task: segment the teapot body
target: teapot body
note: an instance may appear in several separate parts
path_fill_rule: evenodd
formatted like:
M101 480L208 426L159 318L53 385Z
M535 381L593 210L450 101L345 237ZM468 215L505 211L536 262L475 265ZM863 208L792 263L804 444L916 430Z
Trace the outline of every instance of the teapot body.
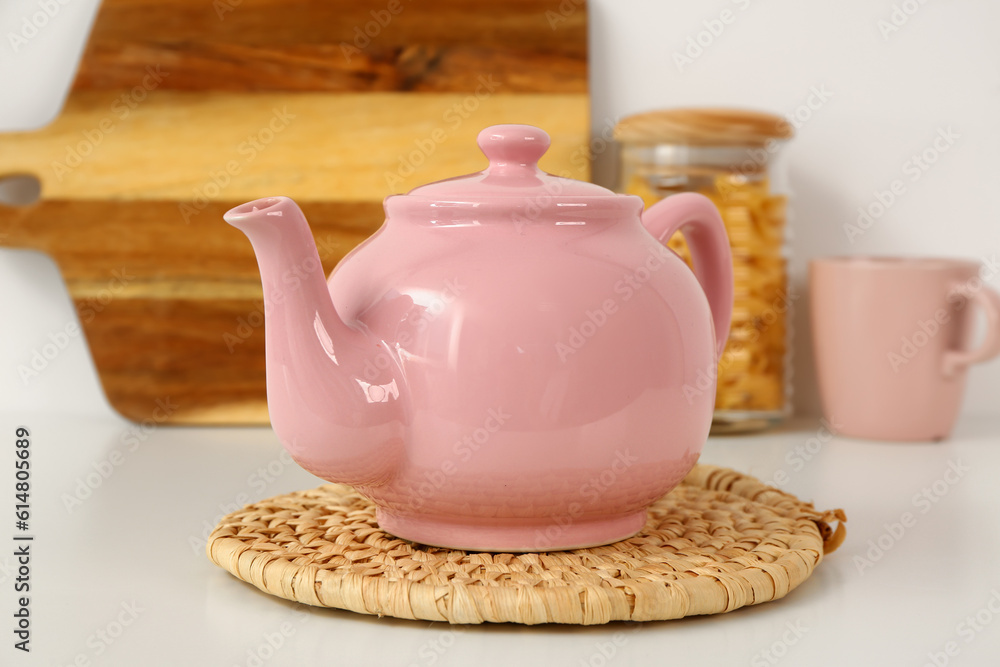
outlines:
M296 461L320 478L354 485L376 503L378 525L388 533L420 543L459 549L498 551L547 551L602 545L632 536L645 525L647 506L678 484L696 463L712 422L717 358L728 332L732 305L732 265L726 233L717 210L707 198L689 192L667 198L642 213L642 200L543 172L536 164L549 145L549 136L534 126L502 125L484 129L477 138L490 166L481 172L426 185L385 200L386 222L375 234L346 256L326 281L309 227L299 208L287 197L263 198L231 209L224 218L247 235L257 254L264 289L268 406L274 431ZM693 262L693 271L664 244L676 232L684 233Z
M403 442L389 478L358 488L376 503L380 527L395 535L423 543L470 549L514 551L564 549L605 543L631 536L645 524L645 508L680 482L696 462L710 427L715 389L716 340L710 308L697 279L681 260L644 229L637 216L569 225L538 221L522 224L501 220L473 225L437 225L390 217L379 232L348 255L329 278L329 289L340 316L386 344L364 370L371 382L390 366L406 381L407 393L402 399L388 386L375 396L402 403Z

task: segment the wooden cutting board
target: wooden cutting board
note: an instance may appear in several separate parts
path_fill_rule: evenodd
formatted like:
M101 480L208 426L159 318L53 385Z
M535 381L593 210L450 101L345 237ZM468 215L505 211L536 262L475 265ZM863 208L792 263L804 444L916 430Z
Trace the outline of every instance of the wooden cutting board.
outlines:
M42 181L42 200L27 207L0 207L0 239L6 245L43 250L57 261L76 307L109 401L122 414L136 421L152 418L158 401L170 398L170 423L267 423L261 284L249 242L220 218L228 207L263 196L282 194L296 198L311 223L326 271L383 223L381 199L420 184L482 169L486 162L474 143L479 130L491 124L515 122L539 125L551 133L554 145L541 164L548 171L586 180L588 121L586 8L581 0L350 0L104 0L75 83L60 118L42 131L0 136L0 174L32 173Z

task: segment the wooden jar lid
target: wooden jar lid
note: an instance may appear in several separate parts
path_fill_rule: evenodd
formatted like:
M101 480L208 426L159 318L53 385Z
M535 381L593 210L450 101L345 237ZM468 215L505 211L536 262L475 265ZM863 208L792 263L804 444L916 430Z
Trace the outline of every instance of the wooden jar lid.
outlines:
M790 139L795 131L786 119L777 115L756 111L721 108L679 108L646 112L625 117L616 124L614 132L615 139L623 143L648 144L670 143L703 146L764 145L771 139Z

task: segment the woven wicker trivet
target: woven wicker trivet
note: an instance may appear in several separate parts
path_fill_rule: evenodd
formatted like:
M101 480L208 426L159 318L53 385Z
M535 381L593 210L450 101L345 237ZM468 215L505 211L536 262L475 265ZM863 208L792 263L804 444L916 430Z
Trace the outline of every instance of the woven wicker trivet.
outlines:
M599 624L618 620L645 621L724 612L780 598L805 580L824 556L844 541L843 511L816 512L810 504L730 469L699 464L676 489L652 506L645 528L637 536L608 546L542 554L497 554L459 551L421 546L389 536L378 528L373 504L346 485L327 485L261 501L223 518L208 540L207 551L211 560L241 579L273 595L311 605L344 609L360 613L457 623L489 622Z

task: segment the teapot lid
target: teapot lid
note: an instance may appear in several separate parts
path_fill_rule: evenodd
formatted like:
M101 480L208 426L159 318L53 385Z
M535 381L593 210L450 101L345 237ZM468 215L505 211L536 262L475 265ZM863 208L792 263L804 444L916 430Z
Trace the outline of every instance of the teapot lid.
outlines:
M622 197L612 191L594 184L549 174L539 169L537 163L550 146L550 136L541 129L530 125L505 124L488 127L480 132L477 139L478 145L489 161L489 166L483 171L427 184L411 190L407 195L450 201L461 201L502 198L562 197Z

